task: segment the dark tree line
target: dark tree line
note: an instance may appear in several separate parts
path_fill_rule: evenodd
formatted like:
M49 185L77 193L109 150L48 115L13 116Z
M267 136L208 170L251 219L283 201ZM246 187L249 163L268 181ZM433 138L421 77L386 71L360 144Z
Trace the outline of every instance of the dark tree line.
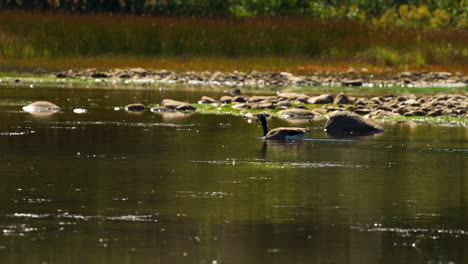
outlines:
M324 13L339 10L344 14L358 11L369 16L377 16L381 15L391 8L406 5L426 6L430 10L442 9L448 12L452 17L468 12L468 0L462 0L0 0L0 9L16 9L40 11L45 10L85 13L116 13L146 15L185 16L274 16L278 15L285 16L291 15L320 16Z

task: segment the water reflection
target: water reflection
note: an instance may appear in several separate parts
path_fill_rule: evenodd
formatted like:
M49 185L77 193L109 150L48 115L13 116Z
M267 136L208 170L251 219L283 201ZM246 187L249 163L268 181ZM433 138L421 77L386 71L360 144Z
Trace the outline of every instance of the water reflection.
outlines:
M152 112L159 115L162 117L162 121L165 122L179 122L188 118L194 114L194 112L183 112L179 111L169 112L165 112L155 111L157 112Z
M111 110L114 105L126 105L130 97L147 105L159 102L164 97L193 101L201 97L201 93L142 90L100 91L77 90L72 91L29 89L25 90L1 90L2 94L10 104L2 104L0 110L0 199L2 203L0 210L0 263L215 263L314 263L465 263L468 240L466 161L468 146L466 128L402 124L386 124L387 133L366 137L340 138L330 137L323 132L323 120L312 120L306 124L312 130L303 141L294 143L265 141L258 137L261 131L258 126L246 124L242 117L223 115L180 114L167 116L146 112L138 116ZM15 103L52 96L66 110L48 118L37 118L18 110L22 104ZM288 126L288 121L270 118L271 127ZM70 110L79 106L90 110L88 115L76 115Z

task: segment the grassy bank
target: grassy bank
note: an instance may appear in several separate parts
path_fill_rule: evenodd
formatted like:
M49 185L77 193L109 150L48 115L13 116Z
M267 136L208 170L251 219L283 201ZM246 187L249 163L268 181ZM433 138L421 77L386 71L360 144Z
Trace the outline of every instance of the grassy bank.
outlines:
M314 66L346 68L350 65L361 65L365 67L409 69L424 68L436 68L466 72L468 63L468 48L466 44L468 32L460 29L427 30L392 28L354 21L337 21L329 22L307 18L261 18L239 19L202 18L146 17L126 15L69 15L49 13L31 13L16 11L1 11L0 16L0 70L27 69L38 67L54 69L97 67L107 68L116 67L136 67L167 68L173 70L216 70L233 70L306 69L314 70Z

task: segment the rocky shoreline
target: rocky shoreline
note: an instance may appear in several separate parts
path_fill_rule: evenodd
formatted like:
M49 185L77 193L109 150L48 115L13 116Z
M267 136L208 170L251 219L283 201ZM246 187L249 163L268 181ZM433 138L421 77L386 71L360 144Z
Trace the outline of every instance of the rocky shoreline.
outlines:
M280 93L275 96L223 96L218 100L204 96L198 103L201 104L229 104L232 108L240 110L249 110L270 109L279 110L278 115L288 118L309 118L322 115L337 111L348 111L371 118L377 118L388 117L393 118L403 116L407 117L414 116L428 116L435 117L439 116L462 117L468 117L468 94L417 96L413 95L397 96L391 95L368 98L364 97L354 97L341 93L335 96L328 94L324 94L316 96L310 96L305 94L293 93Z
M357 70L351 69L345 72L335 71L319 71L309 75L297 75L287 72L260 72L256 71L246 72L176 72L165 70L150 70L139 68L134 68L130 69L115 69L104 71L99 71L95 69L88 69L79 71L71 70L51 73L53 77L60 78L74 78L108 80L126 82L145 82L168 83L194 84L241 86L352 86L357 87L361 86L368 87L468 87L468 76L461 73L437 72L414 72L410 71L400 72L394 72L390 70L383 72L370 72L365 69Z

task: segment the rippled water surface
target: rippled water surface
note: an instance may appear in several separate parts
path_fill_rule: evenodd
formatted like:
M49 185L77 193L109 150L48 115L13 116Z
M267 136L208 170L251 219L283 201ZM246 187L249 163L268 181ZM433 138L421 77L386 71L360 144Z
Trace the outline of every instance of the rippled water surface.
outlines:
M273 117L271 126L309 126L311 131L303 143L264 143L260 138L261 128L239 116L198 114L184 115L160 115L147 112L140 115L133 115L113 108L136 102L155 104L166 98L196 102L202 95L221 96L221 91L205 92L180 89L136 89L132 90L0 87L0 263L361 263L468 263L468 129L464 127L385 123L386 133L365 138L335 139L323 134L323 119L295 125ZM37 100L49 100L63 107L65 111L49 116L34 116L22 111L21 107ZM88 108L89 114L73 114L73 108Z

